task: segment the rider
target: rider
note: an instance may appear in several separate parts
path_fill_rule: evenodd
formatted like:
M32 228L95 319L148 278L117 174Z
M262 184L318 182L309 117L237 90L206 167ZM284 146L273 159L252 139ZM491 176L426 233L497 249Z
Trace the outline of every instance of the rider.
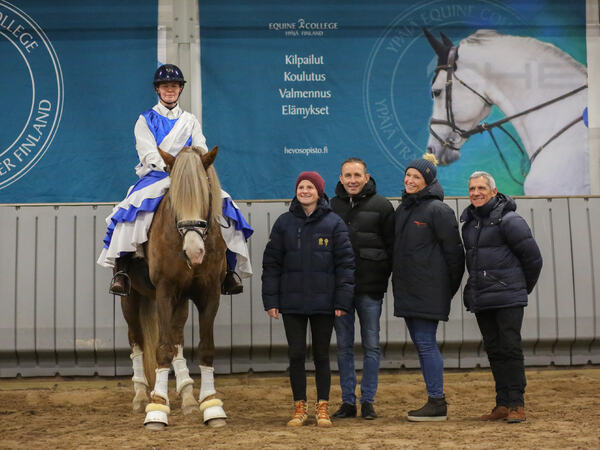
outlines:
M208 151L200 123L194 115L182 110L177 102L186 82L180 68L171 64L166 64L159 67L154 74L154 88L159 98L159 103L139 116L134 129L137 150L140 162L135 168L139 180L129 190L126 198L114 208L112 213L106 220L108 228L104 241L104 246L97 263L105 267L113 267L114 275L109 292L126 297L130 288L130 281L127 272L128 262L133 255L143 256L141 245L148 240L147 234L151 224L153 215L168 188L170 181L165 163L158 152L157 147L175 157L184 146L200 146L204 152ZM224 223L221 230L227 246L227 274L222 286L222 293L228 295L241 293L243 289L240 278L250 277L252 273L246 241L253 231L227 193L222 190Z

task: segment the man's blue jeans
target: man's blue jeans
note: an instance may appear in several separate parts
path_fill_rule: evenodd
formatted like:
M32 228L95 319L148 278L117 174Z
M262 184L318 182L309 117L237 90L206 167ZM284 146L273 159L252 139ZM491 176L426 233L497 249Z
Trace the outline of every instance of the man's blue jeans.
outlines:
M378 375L381 353L379 344L380 318L382 310L382 300L366 295L357 295L354 299L354 306L360 322L362 347L364 352L363 365L363 372L361 384L361 403L366 402L373 403L378 384ZM335 318L335 327L337 339L337 358L340 376L340 383L342 391L342 401L354 405L356 401L355 389L357 385L354 358L355 313L351 313Z
M428 395L433 398L441 398L444 396L443 385L443 360L436 341L436 334L439 321L414 318L405 318L406 323L412 340L418 352L421 368L425 382Z

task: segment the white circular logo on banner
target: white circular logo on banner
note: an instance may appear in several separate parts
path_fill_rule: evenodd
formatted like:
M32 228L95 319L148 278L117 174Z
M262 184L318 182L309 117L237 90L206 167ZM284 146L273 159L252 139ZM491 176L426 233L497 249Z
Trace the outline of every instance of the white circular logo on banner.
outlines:
M19 179L37 164L49 147L59 127L62 114L64 89L62 72L59 60L51 43L41 27L25 12L5 0L0 0L0 44L3 49L3 81L6 92L2 95L12 100L10 104L4 103L2 107L6 113L15 112L3 120L2 140L0 142L0 189L5 188Z
M402 120L410 117L413 121L415 115L429 99L428 92L406 84L420 77L428 84L431 82L437 59L433 50L427 44L429 60L421 66L415 65L415 60L423 61L422 46L414 43L427 41L422 29L426 28L437 35L439 31L450 34L458 27L497 28L521 22L514 11L498 0L474 0L470 2L453 3L446 0L421 1L395 18L386 28L372 49L367 63L363 85L363 96L366 118L370 129L379 147L393 164L404 171L406 163L424 153L425 141L419 145L415 140L414 131L408 133ZM423 121L423 127L427 127L428 116Z

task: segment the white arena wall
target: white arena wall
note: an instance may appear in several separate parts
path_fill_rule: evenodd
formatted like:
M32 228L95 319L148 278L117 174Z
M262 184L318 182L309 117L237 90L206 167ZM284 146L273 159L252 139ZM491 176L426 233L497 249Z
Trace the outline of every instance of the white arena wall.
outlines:
M94 375L111 376L132 374L126 325L121 313L119 298L107 293L111 272L94 264L106 229L104 221L114 204L64 205L0 205L0 377ZM522 329L527 366L600 364L600 196L561 198L517 198L518 210L531 227L543 254L544 266L538 285L530 297ZM249 243L255 276L244 282L244 294L223 297L215 325L215 340L217 347L216 371L221 374L254 371L284 371L287 367L286 342L282 322L268 319L263 309L261 297L261 276L262 256L273 221L289 207L286 201L252 201L238 203L255 232ZM469 368L488 365L474 316L463 308L461 290L453 300L450 320L439 327L438 340L447 368ZM393 298L389 290L385 298L381 324L382 368L418 367L418 359L403 320L393 316ZM190 305L191 313L185 331L186 357L194 359L199 338L196 312ZM468 204L467 198L449 198L446 202L459 214ZM332 366L336 369L335 348L332 344ZM357 345L357 367L361 366L360 350ZM199 372L197 364L190 364L191 372ZM358 329L355 342L361 342Z

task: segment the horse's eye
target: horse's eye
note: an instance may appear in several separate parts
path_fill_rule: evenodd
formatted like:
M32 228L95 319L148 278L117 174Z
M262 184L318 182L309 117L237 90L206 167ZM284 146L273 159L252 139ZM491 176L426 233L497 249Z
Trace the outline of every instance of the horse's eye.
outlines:
M432 98L436 98L440 96L441 92L441 89L435 89L431 91Z

